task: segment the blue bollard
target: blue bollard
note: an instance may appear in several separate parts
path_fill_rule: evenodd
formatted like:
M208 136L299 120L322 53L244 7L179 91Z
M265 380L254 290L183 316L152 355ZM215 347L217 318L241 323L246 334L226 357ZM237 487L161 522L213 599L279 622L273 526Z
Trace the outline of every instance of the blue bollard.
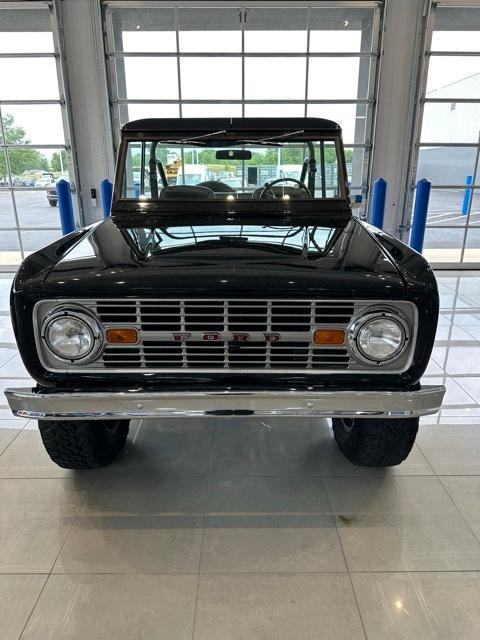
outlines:
M410 247L421 253L423 248L429 201L431 183L427 178L423 178L417 182L413 218L413 225L410 240Z
M56 182L56 188L60 217L62 232L65 235L75 230L75 225L70 183L63 179Z
M387 182L382 178L378 178L374 183L372 196L371 219L371 224L380 229L383 229L386 196Z
M466 175L466 187L467 187L464 191L464 195L463 200L461 213L464 215L467 215L470 204L470 202L472 195L472 189L468 187L472 185L473 181L473 175Z
M105 218L109 217L110 213L113 193L113 185L108 179L104 179L100 184L101 196L103 212Z

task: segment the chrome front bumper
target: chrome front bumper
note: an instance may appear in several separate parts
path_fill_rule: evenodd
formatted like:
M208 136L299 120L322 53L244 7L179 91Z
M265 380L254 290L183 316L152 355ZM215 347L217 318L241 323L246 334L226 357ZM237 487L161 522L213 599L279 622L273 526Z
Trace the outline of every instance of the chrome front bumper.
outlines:
M194 392L152 392L140 391L80 392L55 391L48 393L26 388L7 389L5 393L12 412L19 417L58 420L88 420L166 417L193 417L215 415L237 416L252 415L261 417L286 416L309 417L344 417L353 418L370 417L393 418L416 417L435 413L440 408L445 391L444 386L424 386L420 390L412 391L220 391Z

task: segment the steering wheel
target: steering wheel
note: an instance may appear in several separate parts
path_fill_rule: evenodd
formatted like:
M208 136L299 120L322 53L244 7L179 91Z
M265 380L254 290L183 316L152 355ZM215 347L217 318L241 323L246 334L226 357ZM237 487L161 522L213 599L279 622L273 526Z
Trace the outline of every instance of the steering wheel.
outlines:
M266 197L277 199L276 195L272 189L273 186L281 182L289 181L294 183L305 192L308 198L313 198L308 188L304 183L297 179L288 177L284 178L279 178L265 183L259 195L259 199ZM268 192L269 196L265 196Z

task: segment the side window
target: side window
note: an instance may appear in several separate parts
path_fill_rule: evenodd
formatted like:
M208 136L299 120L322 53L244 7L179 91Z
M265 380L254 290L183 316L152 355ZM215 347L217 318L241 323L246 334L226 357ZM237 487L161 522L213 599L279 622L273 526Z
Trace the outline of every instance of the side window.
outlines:
M315 182L315 197L320 198L335 198L340 196L338 161L337 151L335 146L331 141L321 142L315 143L315 156L317 159L317 172Z
M128 145L125 163L125 169L123 191L124 197L129 198L138 198L140 195L140 167L142 151L142 143L129 143Z

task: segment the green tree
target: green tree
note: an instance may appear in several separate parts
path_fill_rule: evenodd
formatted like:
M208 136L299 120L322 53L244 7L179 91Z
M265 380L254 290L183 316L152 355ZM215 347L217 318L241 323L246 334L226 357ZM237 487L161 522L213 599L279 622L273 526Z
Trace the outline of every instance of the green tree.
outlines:
M68 168L68 161L66 152L63 148L60 152L56 152L52 154L52 156L50 160L50 164L52 171L57 172L66 172Z
M48 158L34 149L9 149L8 153L12 175L19 175L27 170L50 170L50 166ZM3 117L3 126L6 144L30 144L30 140L27 140L25 130L20 126L15 126L13 116L6 113ZM6 181L8 174L5 155L3 152L0 156L0 176Z

